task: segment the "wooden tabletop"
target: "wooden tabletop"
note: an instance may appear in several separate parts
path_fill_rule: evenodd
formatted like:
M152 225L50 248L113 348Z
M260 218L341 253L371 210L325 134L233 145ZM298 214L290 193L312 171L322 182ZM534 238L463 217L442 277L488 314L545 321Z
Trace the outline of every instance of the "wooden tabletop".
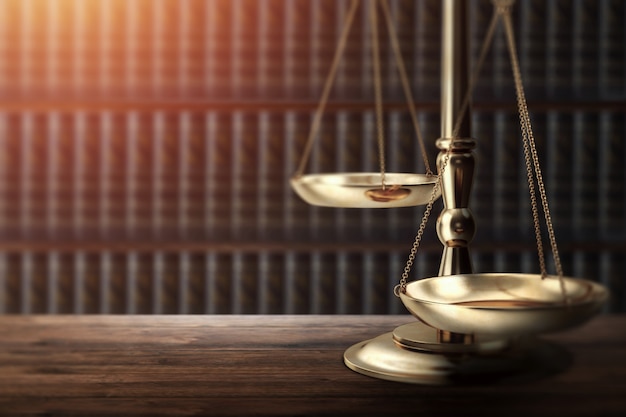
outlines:
M423 386L378 380L351 371L343 363L342 353L350 345L392 330L395 326L413 321L410 316L0 316L0 415L158 416L215 415L371 415L508 416L512 415L549 416L626 416L626 316L601 316L574 330L544 338L565 348L572 358L572 364L561 373L530 382L464 385L460 386Z

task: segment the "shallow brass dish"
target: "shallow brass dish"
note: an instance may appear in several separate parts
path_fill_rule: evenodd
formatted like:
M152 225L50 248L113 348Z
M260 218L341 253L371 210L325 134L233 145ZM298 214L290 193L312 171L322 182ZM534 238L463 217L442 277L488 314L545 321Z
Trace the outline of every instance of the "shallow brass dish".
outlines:
M590 281L568 277L563 277L566 298L564 299L558 276L549 276L543 279L538 274L488 273L486 274L470 274L436 277L412 282L407 285L406 292L400 294L403 303L412 314L421 321L435 328L456 333L493 335L507 337L553 332L566 329L580 324L597 314L608 297L608 291L601 285Z
M381 184L381 174L377 172L364 173L339 173L309 174L291 179L291 186L300 197L309 204L318 206L352 208L378 208L407 207L427 204L430 198L437 179L434 175L403 173L385 173L386 186L383 191Z

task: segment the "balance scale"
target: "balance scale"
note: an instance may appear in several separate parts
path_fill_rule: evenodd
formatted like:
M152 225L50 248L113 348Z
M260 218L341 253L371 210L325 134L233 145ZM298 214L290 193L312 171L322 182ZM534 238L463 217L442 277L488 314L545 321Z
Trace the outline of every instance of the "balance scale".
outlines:
M425 205L425 211L401 278L394 292L417 320L374 338L355 344L344 352L344 363L352 370L371 377L402 382L439 385L472 382L536 374L553 365L562 353L536 336L578 326L598 313L609 296L607 288L594 282L563 275L522 83L511 21L511 8L515 0L493 0L494 13L472 75L468 76L467 1L443 0L442 54L441 137L436 143L440 151L437 161L437 176L431 172L426 157L407 78L386 0L368 0L371 26L380 172L304 174L304 169L313 143L355 12L361 1L352 0L334 58L298 169L291 181L292 188L309 204L332 207L385 208ZM508 273L473 273L469 248L475 229L474 219L468 206L475 162L472 151L476 142L471 138L469 101L484 58L499 22L504 26L514 78L541 274ZM389 173L385 171L377 17L381 10L386 22L400 77L425 162L426 173ZM437 220L437 233L444 247L438 276L409 282L409 274L417 253L434 201L441 196L445 205ZM546 271L540 215L541 206L557 274L549 275Z

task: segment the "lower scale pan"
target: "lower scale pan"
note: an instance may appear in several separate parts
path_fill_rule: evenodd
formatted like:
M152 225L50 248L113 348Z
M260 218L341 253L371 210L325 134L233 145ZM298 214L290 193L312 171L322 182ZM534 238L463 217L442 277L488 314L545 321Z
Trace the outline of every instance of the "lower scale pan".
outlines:
M381 184L381 174L374 172L370 173L340 173L310 174L292 178L291 183L292 187L299 196L309 204L318 206L352 208L385 208L414 206L428 204L438 177L433 175L404 173L385 173L385 189Z
M600 284L577 278L549 276L543 279L540 275L530 274L496 273L454 275L430 278L412 282L407 285L406 292L400 294L402 301L409 311L422 322L438 329L461 334L478 334L508 337L559 331L579 325L598 313L608 297L608 290Z

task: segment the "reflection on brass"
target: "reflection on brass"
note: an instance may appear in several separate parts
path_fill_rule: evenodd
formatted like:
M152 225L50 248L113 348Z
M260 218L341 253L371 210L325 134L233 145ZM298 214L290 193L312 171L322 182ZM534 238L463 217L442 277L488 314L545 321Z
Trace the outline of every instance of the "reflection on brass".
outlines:
M568 298L568 305L564 304L559 277L551 276L542 279L541 275L508 273L487 273L483 274L466 274L437 277L411 282L406 287L406 292L399 295L403 303L412 314L419 319L438 329L463 334L487 334L502 337L510 337L539 334L563 330L581 324L597 314L608 297L608 290L602 285L586 280L568 277L563 277L563 282Z
M451 332L442 330L438 330L437 334L439 342L443 344L472 344L474 341L474 336L471 334L464 334Z
M550 373L556 363L563 359L564 352L553 345L536 339L521 339L496 352L476 352L469 354L454 354L438 352L422 352L398 346L391 333L386 333L372 339L357 343L346 350L344 354L344 362L347 367L361 374L381 379L407 383L435 385L466 384L474 384L487 381L491 383L511 377L518 381L522 378L536 378ZM472 346L449 344L447 346Z
M551 305L555 305L555 303L542 302L538 301L518 300L476 300L472 301L468 301L453 303L454 305L465 306L490 307L498 308L502 308L527 307L542 307ZM562 305L560 302L556 305Z
M365 195L372 200L379 202L388 202L392 201L405 199L411 192L408 188L403 188L399 185L393 185L383 188L381 187L373 189L370 189L365 192Z
M479 335L461 335L454 333L444 332L419 322L413 322L397 327L392 333L393 340L401 348L422 352L453 354L486 353L493 353L501 351L509 346L510 340L491 336ZM458 338L459 343L452 343L453 338ZM446 342L441 341L443 336Z
M291 179L291 186L301 198L309 204L328 207L357 208L387 208L416 206L427 204L433 192L437 180L436 176L423 174L386 172L385 176L387 183L392 184L383 190L381 184L381 175L377 172L359 172L355 173L330 173L302 175Z

